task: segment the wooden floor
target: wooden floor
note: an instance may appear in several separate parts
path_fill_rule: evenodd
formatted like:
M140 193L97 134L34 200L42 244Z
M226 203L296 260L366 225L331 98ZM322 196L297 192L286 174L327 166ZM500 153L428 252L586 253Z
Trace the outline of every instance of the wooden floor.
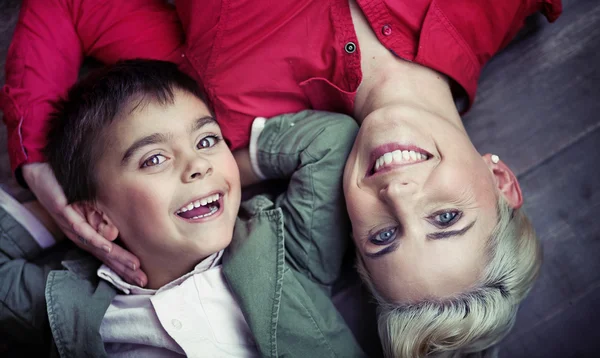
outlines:
M465 118L467 128L478 150L499 154L515 171L521 183L526 201L525 206L543 243L544 259L541 276L529 297L522 306L515 329L502 344L501 357L600 357L600 221L600 164L600 0L563 0L564 13L555 24L548 24L542 18L535 18L520 38L490 62L484 73L475 106Z
M519 36L510 46L492 60L484 71L475 105L464 120L468 131L480 152L498 154L518 175L526 201L525 206L544 245L544 263L541 276L531 294L522 306L515 329L501 344L500 357L597 357L600 346L600 0L563 0L564 13L555 24L549 24L541 17L533 17ZM20 0L3 0L0 4L0 68L4 65L8 44L14 27ZM18 188L10 176L6 151L0 151L0 186L23 200L31 195ZM0 148L5 148L6 136L4 126L0 126Z

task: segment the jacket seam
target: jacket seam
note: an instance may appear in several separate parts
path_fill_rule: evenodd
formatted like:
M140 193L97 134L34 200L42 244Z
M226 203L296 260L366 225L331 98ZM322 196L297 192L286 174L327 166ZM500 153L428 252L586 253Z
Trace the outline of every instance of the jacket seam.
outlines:
M274 298L275 302L272 308L271 333L271 356L276 357L278 352L277 343L277 328L279 317L279 312L281 304L282 289L285 270L286 269L284 263L285 252L283 234L283 225L281 212L277 217L278 224L277 233L278 240L277 257L277 279L276 281Z
M325 338L323 333L319 326L314 319L313 316L308 309L304 304L303 302L299 301L298 302L302 307L303 308L310 319L311 322L315 328L319 333L319 339L325 346L330 352L332 356L336 356L335 352L334 351Z
M50 328L55 341L55 345L59 353L59 357L69 357L66 351L64 344L62 332L56 320L55 308L55 304L53 296L53 286L56 272L50 272L47 279L45 294L47 303L47 308Z

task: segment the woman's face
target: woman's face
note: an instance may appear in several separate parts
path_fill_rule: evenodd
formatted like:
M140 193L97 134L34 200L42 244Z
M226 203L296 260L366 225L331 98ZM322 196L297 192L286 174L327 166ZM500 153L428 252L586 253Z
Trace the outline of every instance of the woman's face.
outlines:
M498 179L489 157L482 157L475 149L460 123L454 123L425 111L399 106L389 106L372 112L364 119L344 171L344 191L356 246L379 292L387 298L397 302L409 302L425 298L450 296L463 291L476 283L486 263L486 242L497 221Z

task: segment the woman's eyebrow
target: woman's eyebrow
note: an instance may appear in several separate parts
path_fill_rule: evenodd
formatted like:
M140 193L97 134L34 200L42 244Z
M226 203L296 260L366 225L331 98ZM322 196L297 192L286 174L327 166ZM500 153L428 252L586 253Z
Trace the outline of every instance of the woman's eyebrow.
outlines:
M365 256L372 259L376 259L395 251L399 247L399 243L400 242L396 241L394 243L388 246L381 250L374 253L365 253Z
M445 239L456 236L461 236L463 235L473 227L477 220L476 218L475 220L465 227L463 229L450 231L440 231L427 234L426 237L433 240L440 239Z

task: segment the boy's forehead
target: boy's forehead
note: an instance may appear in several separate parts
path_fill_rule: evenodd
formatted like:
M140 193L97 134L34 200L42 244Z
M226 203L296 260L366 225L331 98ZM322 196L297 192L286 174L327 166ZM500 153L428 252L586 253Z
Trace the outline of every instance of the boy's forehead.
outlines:
M105 150L112 152L109 156L119 160L130 157L135 151L147 145L168 142L177 138L194 133L202 129L209 128L214 131L219 129L219 125L202 101L190 94L189 98L180 99L176 96L173 102L163 104L157 101L150 101L136 107L130 106L122 111L113 123L105 128L103 135L105 139Z
M172 100L158 100L154 95L138 96L129 101L127 105L121 109L113 122L114 126L109 126L108 130L113 132L123 143L147 135L157 133L170 133L178 130L191 132L206 124L204 119L210 119L213 124L218 126L205 103L194 95L182 90L174 89Z

